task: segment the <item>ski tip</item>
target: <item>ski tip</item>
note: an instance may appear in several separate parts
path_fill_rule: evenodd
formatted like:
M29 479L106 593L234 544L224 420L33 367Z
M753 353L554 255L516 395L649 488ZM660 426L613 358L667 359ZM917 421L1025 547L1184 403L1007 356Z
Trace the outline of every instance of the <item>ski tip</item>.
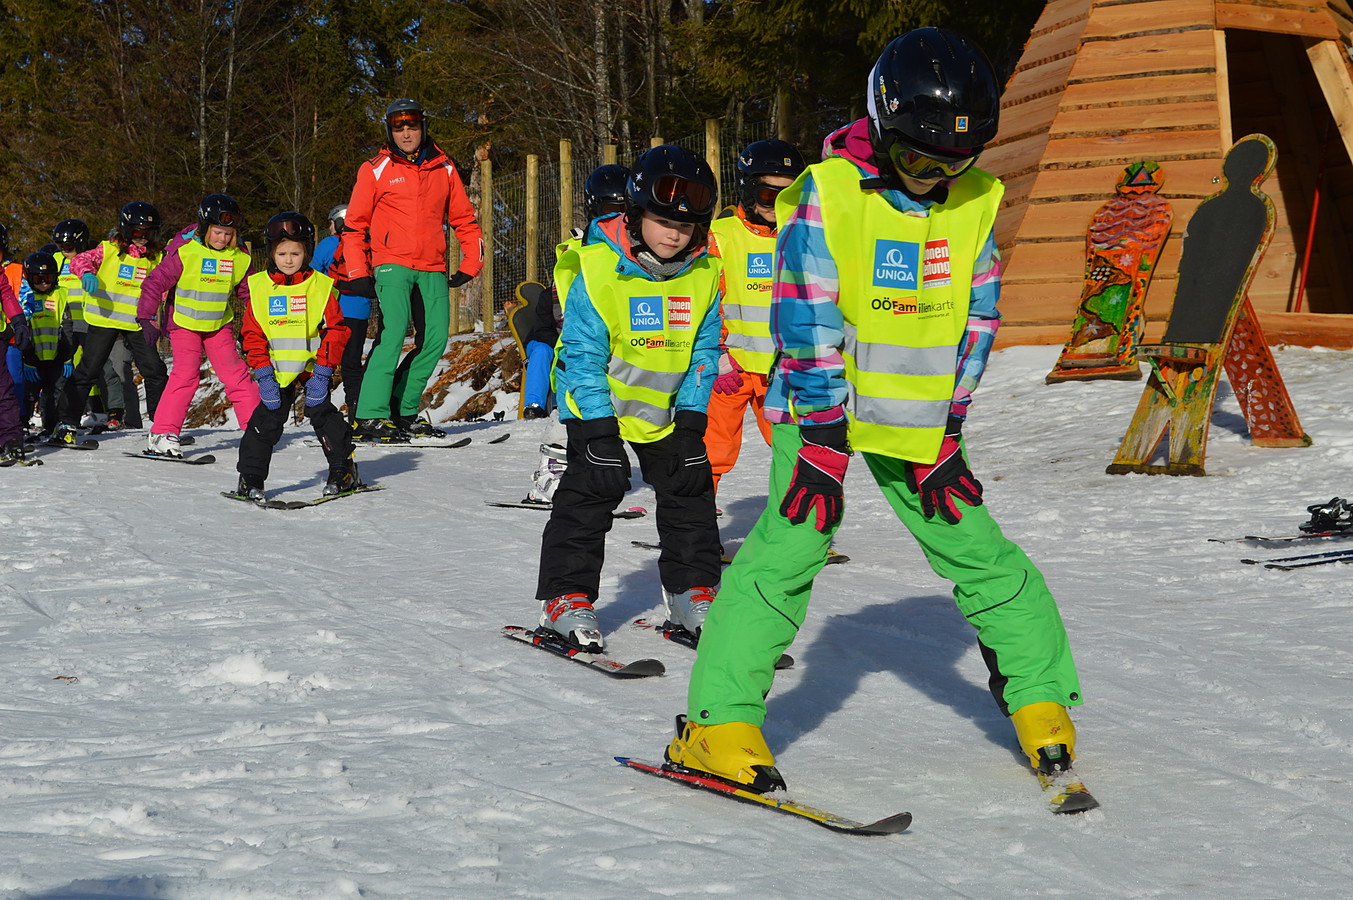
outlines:
M850 830L855 833L870 835L889 835L901 833L909 828L913 820L911 812L902 812Z
M505 433L486 442L489 444L497 444L502 443L506 441L510 438L510 433Z

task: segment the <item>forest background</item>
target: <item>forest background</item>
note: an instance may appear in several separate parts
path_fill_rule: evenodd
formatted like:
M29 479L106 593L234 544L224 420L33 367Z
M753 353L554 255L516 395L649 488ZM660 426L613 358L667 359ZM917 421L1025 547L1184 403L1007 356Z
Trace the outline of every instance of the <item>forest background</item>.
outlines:
M670 141L704 134L706 120L719 119L729 135L720 149L729 164L744 140L783 134L813 159L824 133L862 113L867 70L889 39L913 27L937 23L964 31L985 47L1004 78L1012 70L1043 3L1036 0L563 0L146 0L0 0L0 219L9 229L13 258L46 244L52 225L66 217L82 218L102 237L125 202L145 199L157 205L167 226L191 223L201 196L219 190L240 200L253 233L276 211L298 209L320 224L329 208L348 199L358 164L375 153L384 139L380 113L396 97L416 98L431 115L430 134L471 178L475 159L492 159L495 185L523 168L526 154L539 154L546 175L565 137L582 167L574 189L610 143L626 164L658 134ZM494 255L517 253L505 241ZM547 203L558 222L558 195Z

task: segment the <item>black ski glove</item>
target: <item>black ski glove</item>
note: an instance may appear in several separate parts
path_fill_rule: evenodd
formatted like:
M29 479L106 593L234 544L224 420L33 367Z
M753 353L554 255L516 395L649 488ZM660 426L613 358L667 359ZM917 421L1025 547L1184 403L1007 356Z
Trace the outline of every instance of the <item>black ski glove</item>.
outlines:
M474 276L470 275L458 270L449 277L447 285L451 288L458 288L463 286L473 279Z
M33 332L27 319L22 315L17 315L8 322L13 335L15 346L21 351L28 351L33 345Z
M669 471L672 492L677 496L688 497L698 496L713 486L712 471L704 439L707 422L707 414L690 410L679 410L674 415L675 429L665 440L673 451Z
M372 299L378 298L373 276L366 276L357 279L337 281L335 286L340 293Z
M576 477L584 489L600 497L611 497L619 500L630 487L631 468L619 431L618 419L613 416L594 420L567 419L566 424L569 439L567 476Z
M906 481L909 488L921 496L923 514L931 519L938 513L947 523L956 524L962 517L962 510L955 500L959 500L970 507L983 505L981 484L970 470L962 452L960 440L963 419L956 416L950 416L947 421L945 432L936 462L929 465L911 462L905 464Z

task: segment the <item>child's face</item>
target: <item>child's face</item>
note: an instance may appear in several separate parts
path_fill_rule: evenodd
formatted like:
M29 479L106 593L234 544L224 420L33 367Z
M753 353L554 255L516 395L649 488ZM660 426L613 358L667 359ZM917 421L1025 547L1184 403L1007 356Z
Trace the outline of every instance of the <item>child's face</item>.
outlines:
M900 177L902 182L909 192L917 196L923 196L931 190L943 180L943 177L936 177L924 179L919 179L905 173L899 172Z
M793 183L793 179L784 175L765 175L758 178L758 183L767 187L782 189ZM776 212L774 202L769 205L762 204L758 199L754 205L755 211L760 218L771 225L777 225Z
M209 225L206 237L206 243L212 249L220 251L231 245L235 238L236 230L231 227L216 225Z
M692 223L679 222L659 217L650 212L644 211L640 230L644 244L652 250L660 259L670 260L686 248L690 241L696 226Z
M302 243L295 241L281 241L274 246L272 253L273 263L280 272L287 275L295 274L303 268L305 260L305 248Z

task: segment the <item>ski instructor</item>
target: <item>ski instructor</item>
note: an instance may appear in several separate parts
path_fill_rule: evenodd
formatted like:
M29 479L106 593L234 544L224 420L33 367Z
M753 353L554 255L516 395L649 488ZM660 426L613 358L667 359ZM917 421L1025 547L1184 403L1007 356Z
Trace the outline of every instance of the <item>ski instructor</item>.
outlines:
M482 271L484 257L482 234L456 165L429 136L424 108L414 100L400 99L388 106L384 116L386 144L377 155L360 166L344 221L346 229L341 236L344 264L337 286L340 292L379 300L382 325L369 357L357 404L356 438L389 442L421 429L417 419L423 391L445 349L450 323L449 287L461 287ZM412 317L415 292L420 295L425 315L413 359L397 373L406 334ZM460 269L448 278L446 225L453 229L461 247Z
M990 690L1046 788L1063 778L1072 764L1075 731L1066 708L1081 703L1080 686L1059 610L1039 571L1019 547L1004 537L982 502L982 488L964 457L961 429L998 326L999 260L991 233L1004 188L997 179L972 165L997 130L1000 89L991 65L977 46L951 31L923 27L900 36L887 47L869 75L868 115L826 138L823 161L809 167L777 200L778 233L770 326L779 356L764 405L773 430L769 504L729 567L705 622L690 683L686 721L667 749L668 760L762 792L784 786L761 732L775 662L796 636L843 510L843 481L852 453L861 456L898 518L921 546L934 572L953 582L956 604L973 627L990 674ZM1053 809L1089 808L1088 795L1062 807L1060 791Z

